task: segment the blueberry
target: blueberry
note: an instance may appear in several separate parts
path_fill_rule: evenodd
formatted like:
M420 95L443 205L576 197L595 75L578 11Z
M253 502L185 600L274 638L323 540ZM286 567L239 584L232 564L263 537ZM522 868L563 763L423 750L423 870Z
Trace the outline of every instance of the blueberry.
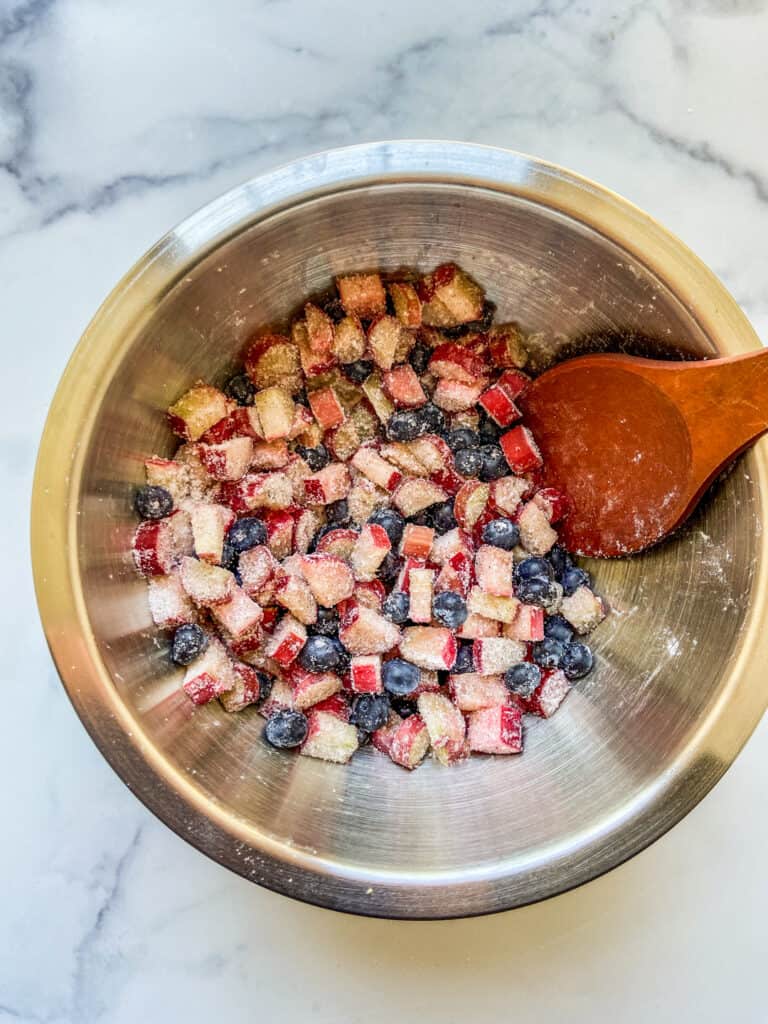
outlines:
M265 544L267 539L267 532L264 523L256 517L245 517L236 521L227 533L226 542L238 555L254 547Z
M376 524L380 526L384 529L388 536L393 548L395 548L400 544L405 526L405 520L398 512L391 508L382 508L375 511L369 518L368 522L372 524Z
M514 578L516 582L537 577L550 581L554 580L554 570L549 562L543 558L532 556L523 560L516 565L513 572Z
M432 524L437 534L441 535L455 528L457 524L454 512L453 501L450 500L443 503L431 506Z
M425 432L417 410L406 410L393 413L385 425L385 433L388 440L402 442L412 441Z
M541 670L536 664L525 662L520 662L506 671L504 680L508 689L519 696L526 698L531 696L541 681Z
M562 615L551 615L546 617L544 625L544 631L545 637L554 639L564 644L569 644L573 637L573 629L568 621Z
M405 696L411 693L418 687L420 679L420 670L414 665L397 657L385 663L382 670L382 678L384 689L396 696Z
M166 489L159 486L148 485L141 488L136 492L134 500L134 507L138 515L145 519L150 519L154 520L161 519L169 515L173 509L173 497Z
M308 627L309 634L320 635L331 638L337 637L340 621L338 611L334 608L329 608L318 606L317 619L315 623Z
M324 635L309 636L298 656L298 662L306 671L317 673L332 671L338 666L340 659L339 651L333 639Z
M483 457L480 450L475 448L471 449L462 449L455 453L454 460L456 472L465 477L475 477L481 472L483 465Z
M326 519L328 524L332 524L336 526L344 526L348 524L350 519L348 503L346 499L340 499L331 503L326 506Z
M478 428L478 434L483 444L491 444L497 442L501 432L501 428L484 412L482 411Z
M434 524L432 513L430 509L426 509L407 519L408 523L419 526L423 526L433 528Z
M309 401L306 389L302 388L301 390L296 393L293 397L295 402L309 409Z
M370 375L374 369L374 362L362 359L354 362L342 365L341 370L349 380L356 384L362 384Z
M274 681L273 677L264 672L258 671L257 674L259 681L259 703L263 702L270 696L273 686Z
M370 742L371 738L370 733L358 727L357 732L358 749L366 745Z
M410 602L408 594L402 591L393 590L385 599L382 606L382 614L391 621L396 624L401 624L408 620Z
M561 662L561 667L568 679L575 680L585 677L593 668L593 655L591 650L586 644L576 642L567 644Z
M420 377L426 372L429 361L431 357L431 349L424 344L419 342L412 348L408 358L411 366L416 374Z
M536 605L544 608L551 607L556 601L560 592L555 583L538 576L523 579L514 583L514 592L516 597L525 604Z
M247 374L241 373L229 379L223 389L225 394L236 402L238 406L253 406L256 389Z
M589 587L591 586L591 576L584 570L577 566L573 566L564 572L561 580L565 596L570 596L582 585Z
M461 674L475 672L473 653L473 645L471 642L467 643L463 642L459 644L456 660L452 669L453 674Z
M225 536L225 539L222 547L221 566L233 572L237 572L239 561L239 553L232 545L231 546Z
M327 316L335 322L338 322L345 318L346 312L341 300L336 296L332 296L324 301L321 305L322 310L326 313Z
M507 518L499 518L491 521L484 526L482 532L482 543L497 547L507 551L512 551L518 544L520 535L518 525Z
M417 410L418 415L422 426L422 433L440 434L445 430L446 421L444 412L432 403L428 403Z
M445 439L447 444L454 453L466 449L476 448L480 446L480 439L475 431L468 428L458 428L447 432Z
M376 574L385 586L392 586L396 581L400 572L401 566L401 560L393 551L389 551L380 565Z
M553 567L556 579L561 580L562 576L573 564L569 554L565 548L561 545L555 544L546 555L547 559Z
M534 663L546 670L551 670L559 668L565 652L565 645L558 640L547 636L545 639L532 645L532 655Z
M205 651L208 646L208 638L200 626L196 624L186 624L178 627L175 631L172 639L170 656L172 661L179 665L187 666Z
M373 732L383 727L387 722L390 711L390 702L387 694L362 694L354 699L349 718L350 723L367 732Z
M433 601L433 615L437 620L450 629L458 629L464 622L468 615L466 603L460 595L451 591L444 591L436 596Z
M342 675L349 671L351 656L347 649L337 637L329 638L336 652L337 659L336 672Z
M272 746L283 749L292 748L299 745L305 740L308 730L308 722L306 716L299 711L284 709L276 711L268 718L264 732L265 738Z
M509 466L501 448L498 444L485 444L478 450L482 455L482 467L479 475L482 482L490 482L508 474L509 472Z
M414 701L409 700L405 698L393 698L391 701L391 708L402 718L407 718L417 713L418 709Z
M310 448L300 445L296 445L296 451L306 462L313 473L319 471L329 464L330 456L324 445L321 444L315 447Z

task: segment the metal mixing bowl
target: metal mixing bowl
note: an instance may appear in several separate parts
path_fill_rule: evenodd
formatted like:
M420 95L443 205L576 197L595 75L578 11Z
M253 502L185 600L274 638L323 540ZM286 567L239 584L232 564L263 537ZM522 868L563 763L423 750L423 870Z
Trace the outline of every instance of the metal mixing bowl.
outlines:
M286 317L306 294L326 287L337 274L361 268L428 267L454 259L482 282L504 318L515 318L534 334L540 361L562 350L606 345L704 355L745 352L759 345L750 325L718 281L680 242L627 201L562 169L511 152L455 143L397 142L349 148L304 159L234 189L167 234L118 284L82 338L53 401L39 456L33 506L33 555L38 597L46 634L69 696L96 744L131 789L172 829L216 860L257 883L319 905L371 915L413 918L464 916L509 908L550 896L597 876L644 848L684 816L722 775L754 728L766 704L764 627L768 536L759 529L768 480L764 442L747 455L676 538L642 557L593 565L598 585L613 611L595 635L597 670L577 686L553 720L529 722L522 757L476 757L450 770L429 762L410 775L368 748L345 767L276 752L261 741L262 720L254 710L229 716L217 704L195 709L185 697L149 619L145 583L134 575L128 548L135 523L129 505L146 456L174 450L163 409L197 378L223 381L252 329Z

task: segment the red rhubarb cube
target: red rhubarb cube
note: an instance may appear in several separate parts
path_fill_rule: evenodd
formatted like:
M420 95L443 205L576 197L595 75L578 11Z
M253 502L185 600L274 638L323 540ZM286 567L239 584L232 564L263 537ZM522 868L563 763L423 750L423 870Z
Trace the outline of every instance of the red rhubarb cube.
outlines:
M519 425L501 436L500 443L507 462L514 473L522 474L539 467L543 464L541 454L528 428Z

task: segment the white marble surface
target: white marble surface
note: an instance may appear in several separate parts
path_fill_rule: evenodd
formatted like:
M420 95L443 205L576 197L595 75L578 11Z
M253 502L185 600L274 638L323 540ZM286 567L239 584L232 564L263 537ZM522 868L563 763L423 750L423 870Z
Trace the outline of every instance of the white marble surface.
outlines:
M4 712L0 720L0 1021L78 1022L311 1020L325 1024L458 1021L499 1017L541 1022L672 1022L694 1014L699 1022L767 1020L763 983L768 897L764 852L768 843L768 724L763 723L724 782L673 833L611 876L544 905L473 922L407 924L359 920L305 907L251 886L209 862L151 818L95 751L63 694L41 637L28 567L27 516L34 453L50 396L72 348L96 306L134 259L174 222L233 184L292 156L333 145L385 137L449 137L506 145L566 164L626 194L670 226L722 276L764 337L768 337L768 145L766 134L768 7L766 0L474 1L464 7L435 0L217 0L0 0L0 340L4 357L2 423Z

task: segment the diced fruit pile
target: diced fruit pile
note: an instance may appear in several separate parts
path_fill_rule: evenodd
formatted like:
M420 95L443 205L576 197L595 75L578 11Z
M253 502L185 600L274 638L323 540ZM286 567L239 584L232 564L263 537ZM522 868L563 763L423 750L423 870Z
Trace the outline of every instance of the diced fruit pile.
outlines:
M344 763L367 741L397 764L412 770L430 753L443 765L457 762L472 753L509 754L522 751L524 714L550 718L574 684L592 670L592 653L582 639L606 614L587 574L557 542L557 524L569 512L562 494L538 485L541 456L515 402L529 383L523 336L514 324L493 325L493 308L478 285L452 263L423 276L385 282L379 274L356 274L337 280L337 294L323 303L308 302L288 333L259 335L246 350L245 369L219 389L200 381L168 409L170 426L183 442L172 459L150 458L134 505L142 519L132 544L135 565L148 578L150 611L157 627L171 631L170 659L184 668L183 690L196 705L217 699L231 713L253 705L266 718L265 741L310 756Z

